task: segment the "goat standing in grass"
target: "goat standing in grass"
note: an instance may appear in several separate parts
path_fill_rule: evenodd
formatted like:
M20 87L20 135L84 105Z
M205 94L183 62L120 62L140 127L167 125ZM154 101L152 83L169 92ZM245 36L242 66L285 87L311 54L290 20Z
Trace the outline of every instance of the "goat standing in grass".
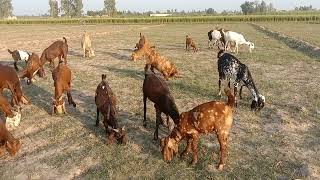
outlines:
M107 140L107 144L112 144L115 138L116 138L119 143L124 144L126 143L126 139L127 139L124 127L120 129L118 126L118 113L116 107L116 102L117 102L115 94L112 91L109 85L106 80L106 76L104 73L102 76L102 80L97 87L95 97L95 101L97 108L97 113L96 126L99 126L99 115L100 111L103 114L104 118L103 122L106 130L106 134L108 135Z
M198 161L198 150L197 148L199 140L200 134L206 134L214 132L216 133L220 146L220 161L218 167L219 170L222 170L226 163L227 152L228 138L229 133L232 125L233 119L233 111L235 103L235 98L229 89L224 91L228 97L228 102L213 101L202 104L198 106L187 112L182 113L180 116L180 121L178 125L173 130L171 134L167 137L160 140L161 151L165 161L170 161L173 159L174 155L178 153L178 146L181 140L186 139L187 141L187 145L185 149L181 155L183 157L189 154L192 149L193 155L191 164L195 165Z
M224 53L224 51L220 50L218 54L218 58L219 86L219 94L221 97L221 85L222 81L228 79L230 84L230 79L234 81L234 94L236 98L237 93L237 89L239 85L241 86L240 93L239 92L241 99L242 86L246 86L249 90L254 98L251 104L251 109L254 110L260 110L264 107L265 103L265 97L261 94L259 92L257 88L256 87L250 72L247 66L239 61L236 57L228 53Z
M191 46L192 47L194 52L196 52L200 49L198 49L196 44L192 38L188 35L186 35L186 51L190 51Z

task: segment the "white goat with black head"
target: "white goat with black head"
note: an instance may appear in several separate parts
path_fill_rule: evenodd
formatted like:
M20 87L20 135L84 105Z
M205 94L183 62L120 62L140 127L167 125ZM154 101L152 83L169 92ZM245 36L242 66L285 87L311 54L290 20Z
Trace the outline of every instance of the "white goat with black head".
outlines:
M253 79L249 70L247 66L239 61L236 57L228 53L224 53L224 51L220 50L218 54L218 61L219 83L219 94L221 97L221 84L223 80L229 80L229 87L231 78L234 82L234 96L236 97L237 93L237 89L239 85L241 86L239 94L240 95L240 99L242 98L241 94L243 85L244 86L246 86L249 90L254 98L251 104L251 110L260 110L264 107L265 101L265 97L261 94L259 92L254 83Z

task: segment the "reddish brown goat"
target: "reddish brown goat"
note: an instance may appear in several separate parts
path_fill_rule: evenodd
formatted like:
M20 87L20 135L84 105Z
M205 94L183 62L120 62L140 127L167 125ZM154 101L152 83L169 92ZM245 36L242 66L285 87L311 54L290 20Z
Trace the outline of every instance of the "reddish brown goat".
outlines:
M108 144L112 144L115 138L116 138L119 143L124 144L126 143L126 134L124 128L119 129L118 124L118 113L116 107L116 102L117 102L115 94L112 91L109 85L106 80L106 76L107 75L103 74L101 83L97 86L95 98L95 102L97 107L97 113L96 126L99 126L99 115L100 111L102 113L104 117L104 121L103 121L106 131L107 136L108 134L107 141Z
M161 147L163 156L165 161L172 161L174 154L178 153L178 145L181 140L185 138L187 139L187 145L185 149L182 154L182 157L186 156L192 149L193 153L193 156L191 164L196 164L198 160L197 147L199 139L200 134L207 134L215 131L220 145L220 160L218 168L220 170L222 170L226 163L227 151L227 141L230 130L232 125L233 119L233 111L235 103L235 98L230 90L224 90L228 97L228 102L211 101L200 105L196 107L188 112L185 112L180 115L180 121L179 125L175 128L169 136L161 139Z
M66 91L69 104L72 104L76 108L76 104L73 100L71 93L71 71L69 67L60 61L58 66L52 71L52 77L54 81L55 92L54 95L53 102L52 115L55 113L62 114L62 113L66 114L65 103L63 97L63 93Z
M148 99L154 103L154 105L156 112L156 129L154 133L154 140L158 140L158 133L159 125L164 122L163 121L161 117L161 113L167 114L166 115L171 117L175 124L179 124L179 112L174 100L174 99L170 92L168 85L163 78L149 71L145 73L145 78L143 84L143 90L144 112L144 117L143 126L146 127L146 116L147 108L146 104L147 100Z
M190 36L186 35L186 51L189 51L190 49L190 47L192 47L194 52L197 52L199 50L196 45L194 41Z
M3 97L1 93L0 96L0 109L2 109L2 110L5 114L6 117L8 117L12 118L14 115L12 111L11 110L10 105L4 96Z
M5 89L9 89L11 91L12 95L11 105L13 106L16 105L25 104L29 104L29 100L28 99L23 93L18 76L14 68L0 64L0 93L3 94L3 90Z
M24 78L27 77L27 83L28 85L32 83L32 80L36 74L40 77L44 77L44 70L43 65L40 60L39 56L35 53L32 53L29 57L28 61L27 66L20 74L20 78Z
M58 57L59 59L59 63L64 57L64 63L67 64L67 60L68 48L67 39L64 37L63 36L64 41L59 40L57 41L56 41L43 51L43 52L40 59L42 64L44 65L47 62L49 62L52 69L53 68L55 67L54 63L54 59Z
M10 132L7 129L3 120L0 117L0 156L2 156L6 149L9 152L11 156L15 156L21 147L21 144L19 140L14 138Z

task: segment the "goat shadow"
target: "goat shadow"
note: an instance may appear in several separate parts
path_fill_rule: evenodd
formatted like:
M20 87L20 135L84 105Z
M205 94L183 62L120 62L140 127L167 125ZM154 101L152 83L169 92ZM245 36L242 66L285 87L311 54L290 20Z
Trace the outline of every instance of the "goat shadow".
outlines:
M68 54L76 57L83 58L83 54L79 52L70 50L69 52L68 50Z
M98 53L102 54L106 56L110 56L118 60L126 61L130 61L131 58L130 55L121 54L113 52L100 51L96 51L96 53Z

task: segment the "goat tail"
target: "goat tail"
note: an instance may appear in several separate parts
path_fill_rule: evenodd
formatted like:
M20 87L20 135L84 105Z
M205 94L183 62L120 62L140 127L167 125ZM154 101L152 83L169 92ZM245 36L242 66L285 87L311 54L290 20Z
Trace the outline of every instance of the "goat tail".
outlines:
M10 54L14 54L13 53L9 48L8 51Z
M67 40L64 36L63 38L64 40L67 45Z
M106 74L102 74L102 81L105 81L106 79Z
M234 95L229 88L225 88L227 89L224 89L225 93L228 97L228 100L227 105L231 107L234 107L235 105L235 96Z

